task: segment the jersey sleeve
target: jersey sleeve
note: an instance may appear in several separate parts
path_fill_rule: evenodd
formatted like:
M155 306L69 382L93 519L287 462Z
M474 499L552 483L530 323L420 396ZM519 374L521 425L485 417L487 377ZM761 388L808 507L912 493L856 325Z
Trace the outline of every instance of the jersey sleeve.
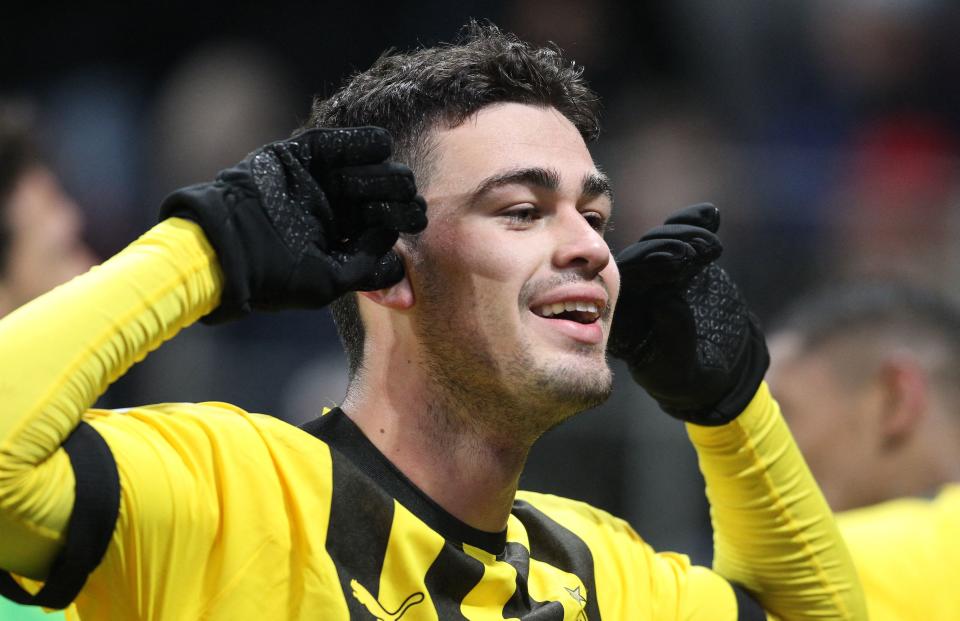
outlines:
M218 302L222 277L212 249L197 225L174 217L159 224L115 257L23 307L0 321L0 364L4 365L0 385L0 533L0 567L19 576L41 579L51 577L62 564L77 564L70 542L96 536L95 527L106 519L94 506L108 501L88 500L116 470L97 430L81 424L84 413L107 386L167 339L214 308ZM91 570L89 558L71 572ZM103 459L85 459L92 453L100 454ZM71 444L87 447L70 452Z
M748 589L768 611L783 619L865 619L867 614L862 592L853 563L831 513L764 382L746 410L731 423L715 427L687 425L688 432L695 446L705 479L714 530L715 570L727 579Z
M328 594L324 602L340 592L335 571L323 551L332 490L330 454L323 444L276 418L250 413L225 403L166 403L119 411L90 410L85 418L100 433L116 457L122 489L120 510L109 549L75 601L83 619L246 619L289 618L282 607L301 605L309 587ZM317 618L343 618L314 608ZM295 494L309 488L310 494Z

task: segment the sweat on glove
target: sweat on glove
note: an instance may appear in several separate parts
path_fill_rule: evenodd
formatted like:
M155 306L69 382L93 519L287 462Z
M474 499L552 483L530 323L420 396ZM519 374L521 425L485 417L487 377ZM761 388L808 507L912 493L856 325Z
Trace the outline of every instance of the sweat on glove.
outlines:
M323 307L348 291L381 289L393 285L404 276L400 258L391 250L400 233L418 233L427 225L425 200L418 195L412 172L404 165L386 161L393 148L388 131L374 127L343 129L314 129L260 148L233 167L220 172L213 182L198 184L173 192L161 204L160 218L181 217L198 222L216 252L225 280L220 306L202 320L207 323L219 323L241 317L253 310Z
M611 355L625 360L635 381L651 395L665 412L684 421L707 426L722 425L734 419L750 402L761 383L769 363L769 356L763 334L734 282L715 262L723 250L716 233L719 227L719 211L711 204L700 204L680 210L615 257L621 274L621 293L614 315L608 350Z

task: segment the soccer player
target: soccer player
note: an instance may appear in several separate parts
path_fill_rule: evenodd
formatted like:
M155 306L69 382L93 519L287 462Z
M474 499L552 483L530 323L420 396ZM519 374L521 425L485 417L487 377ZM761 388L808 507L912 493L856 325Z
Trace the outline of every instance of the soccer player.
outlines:
M772 363L768 379L789 424L831 506L841 512L839 522L862 581L872 620L914 619L939 620L960 619L960 569L960 364L960 306L950 298L918 286L890 281L870 281L829 288L801 300L771 335Z
M82 619L647 619L864 618L862 594L835 523L762 381L768 360L766 346L735 285L714 262L720 252L717 209L703 204L682 211L613 260L602 235L612 209L611 188L585 146L597 133L597 100L575 67L553 49L536 49L490 26L473 25L460 43L384 56L328 99L316 101L306 131L266 146L210 182L175 191L161 206L162 221L116 257L0 322L0 359L5 362L0 423L0 529L0 565L15 575L0 579L3 593L56 606L75 599ZM516 490L528 449L546 429L607 398L611 383L607 347L669 413L687 422L705 474L716 530L715 568L692 567L681 554L654 554L627 524L579 502ZM254 311L331 305L350 358L350 385L342 404L300 428L223 403L170 403L113 411L89 410L98 393L148 352L199 318L219 323Z

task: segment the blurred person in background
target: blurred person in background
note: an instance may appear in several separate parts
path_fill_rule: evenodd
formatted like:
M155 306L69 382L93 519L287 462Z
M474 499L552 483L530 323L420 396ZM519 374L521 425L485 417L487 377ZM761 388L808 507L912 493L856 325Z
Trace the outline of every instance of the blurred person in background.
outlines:
M7 314L43 293L85 271L94 263L94 257L81 237L83 222L79 207L65 192L56 176L43 160L31 124L31 114L27 108L13 103L0 102L0 316Z
M874 280L830 287L800 300L771 331L771 367L767 378L798 443L833 509L839 512L839 522L861 576L872 620L954 620L960 618L960 423L960 304L934 290L893 280Z

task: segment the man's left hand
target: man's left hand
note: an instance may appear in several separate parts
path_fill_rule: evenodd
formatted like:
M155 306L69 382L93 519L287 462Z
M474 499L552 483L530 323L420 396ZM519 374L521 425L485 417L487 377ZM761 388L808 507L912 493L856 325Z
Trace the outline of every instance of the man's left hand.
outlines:
M608 349L610 354L626 361L634 378L671 416L700 425L722 425L734 419L750 402L761 382L770 361L763 334L738 288L723 269L714 263L723 250L716 233L719 227L719 211L711 204L700 204L679 211L617 256L622 281L620 298L615 311Z

